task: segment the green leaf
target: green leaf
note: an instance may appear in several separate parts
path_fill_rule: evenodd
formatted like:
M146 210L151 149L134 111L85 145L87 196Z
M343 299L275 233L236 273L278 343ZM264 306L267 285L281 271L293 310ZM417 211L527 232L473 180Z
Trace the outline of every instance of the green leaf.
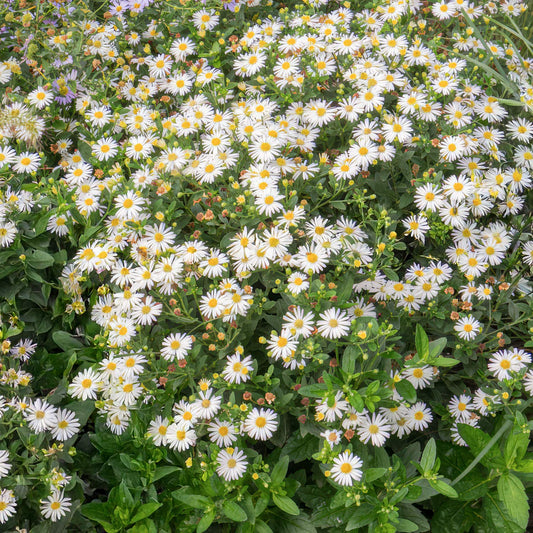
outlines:
M398 509L399 515L403 518L408 520L414 523L418 526L420 532L426 531L430 531L430 526L428 520L421 511L413 505L404 502L399 504ZM452 502L455 500L447 500Z
M438 357L434 360L431 360L431 364L438 367L449 367L454 366L460 363L460 361L456 359L452 358L444 357Z
M357 359L358 353L357 349L355 345L348 345L344 351L341 360L342 370L348 374L353 374L355 371L355 364Z
M245 511L234 501L224 501L223 506L223 511L227 518L237 522L243 522L247 520L247 516Z
M172 473L174 473L180 470L181 470L181 468L176 466L162 466L156 468L152 478L152 482L154 482Z
M112 496L114 488L110 494L110 501L117 502L121 508L131 509L135 506L135 502L132 494L124 480L117 486L116 498Z
M523 459L518 465L513 468L513 470L524 473L533 473L533 458L529 458L527 459Z
M371 396L376 394L375 393L379 390L380 382L377 380L375 380L368 385L366 392L367 396Z
M57 330L52 333L52 339L65 353L71 349L75 349L84 347L80 340L65 331Z
M286 455L280 459L276 464L273 469L271 475L271 479L272 485L280 485L284 481L288 469L289 461L289 457L290 456Z
M365 482L371 482L383 476L388 470L389 469L383 468L369 468L364 471L364 478Z
M92 502L84 505L81 508L81 512L85 517L97 522L109 533L113 533L120 530L120 528L115 528L109 520L112 518L112 513L109 505L105 503Z
M409 492L409 488L407 487L403 487L397 491L390 499L389 502L391 505L395 505L400 502L402 501L408 496Z
M297 392L303 396L313 397L317 397L321 398L325 396L328 390L328 384L322 383L309 384L311 385L302 386Z
M408 533L417 532L419 529L418 525L411 521L406 519L400 518L398 523L396 526L396 530L399 532Z
M432 470L435 464L436 454L436 443L434 438L431 438L428 442L425 447L421 458L420 465L424 473L429 472Z
M302 514L295 516L284 514L285 515L276 514L274 519L269 520L270 527L277 533L317 533L316 528L307 515Z
M351 296L353 292L353 288L355 277L355 273L350 271L345 273L342 279L338 285L336 290L337 300L338 303L343 303Z
M86 424L89 418L96 408L94 402L81 400L79 401L74 401L67 404L64 407L74 412L79 422L82 427Z
M90 145L84 142L79 142L78 145L78 149L81 155L86 162L90 162L89 161L92 156L92 149Z
M429 340L427 335L421 325L417 323L416 327L415 340L415 344L418 355L423 359L427 359L429 355Z
M36 224L35 223L34 230L36 236L37 236L41 234L45 231L46 231L49 219L50 219L50 216L47 212L44 216L40 217Z
M390 280L395 281L399 281L399 277L397 273L393 270L387 267L383 267L382 270L383 272Z
M446 346L448 340L444 337L442 337L429 342L428 346L429 354L431 359L438 357L442 352Z
M428 480L431 487L438 491L440 493L449 498L457 498L458 495L455 489L440 479L434 480Z
M433 533L464 533L470 532L473 524L480 518L472 511L470 502L459 501L455 500L444 500L436 509L431 521L431 527L430 531ZM494 529L494 532L499 531Z
M274 504L280 509L288 514L296 516L300 514L300 510L294 501L288 497L276 494L273 494L272 496Z
M363 411L365 407L364 402L360 394L356 391L353 390L349 392L347 397L349 402L351 406L355 408L357 412L363 412Z
M179 490L173 492L172 495L174 498L188 506L198 509L205 509L211 505L210 499L203 495L189 494Z
M483 500L483 510L488 527L490 532L505 533L524 533L524 529L512 521L508 512L504 504L498 498L496 494L488 493L486 497Z
M298 432L294 432L282 448L282 454L289 456L293 463L297 463L308 459L313 453L317 451L317 440L315 436L309 433L302 437Z
M203 516L199 522L196 529L197 533L202 533L208 529L214 520L215 518L215 511L211 511L207 513L203 515Z
M155 524L153 520L148 518L143 520L138 523L134 524L131 528L127 529L128 533L158 533L158 529Z
M33 250L32 253L27 254L27 263L32 267L36 269L41 270L51 266L54 264L54 257L50 254L41 250Z
M377 519L377 515L376 511L374 507L368 504L363 504L360 506L355 508L346 526L346 531L350 531L352 530L361 528L371 523Z
M515 426L507 439L504 450L504 458L508 468L512 468L514 464L520 461L524 456L527 450L529 443L529 431L525 432Z
M466 442L474 456L477 456L484 452L483 458L482 456L479 462L490 469L495 468L503 468L505 465L502 457L500 453L499 448L494 446L495 442L487 450L485 449L489 444L491 437L480 429L466 424L459 423L457 425L459 434Z
M272 529L262 520L258 519L260 520L257 520L254 526L254 533L273 533Z
M142 505L140 507L131 519L130 522L132 524L144 519L153 514L156 510L162 506L162 503L156 502L150 502Z
M516 523L522 528L526 528L529 520L529 509L528 498L523 483L513 473L504 473L498 480L497 487L499 499L503 502L507 510L512 521Z
M417 395L416 390L412 383L406 379L404 379L394 384L397 391L403 399L410 403L414 403L417 399Z

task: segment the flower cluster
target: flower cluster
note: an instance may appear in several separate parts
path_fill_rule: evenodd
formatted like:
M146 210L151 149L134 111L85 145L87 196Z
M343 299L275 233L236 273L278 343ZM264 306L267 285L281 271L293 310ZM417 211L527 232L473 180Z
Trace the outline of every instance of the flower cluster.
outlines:
M289 7L261 6L259 1L183 2L113 0L101 3L102 14L61 2L48 16L19 13L26 1L11 2L5 21L38 31L49 61L39 62L31 33L11 47L0 29L9 57L0 56L0 86L5 93L0 106L0 255L10 281L0 292L2 423L19 425L22 445L48 464L39 471L23 458L29 476L44 477L39 504L42 517L59 522L84 498L81 478L61 470L79 450L89 456L90 445L107 454L100 438L134 439L135 446L204 477L218 476L229 486L247 475L268 487L266 455L292 439L314 438L312 454L334 490L360 486L369 459L365 449L394 448L434 428L452 444L466 446L460 424L476 427L533 392L531 356L520 343L530 332L533 254L530 198L533 185L533 82L530 58L486 24L491 19L514 20L527 10L523 2L379 0L366 10L327 0L309 0ZM16 476L0 491L0 523L17 515ZM6 440L0 451L0 477L7 481L16 459ZM277 507L291 514L287 506L276 492Z

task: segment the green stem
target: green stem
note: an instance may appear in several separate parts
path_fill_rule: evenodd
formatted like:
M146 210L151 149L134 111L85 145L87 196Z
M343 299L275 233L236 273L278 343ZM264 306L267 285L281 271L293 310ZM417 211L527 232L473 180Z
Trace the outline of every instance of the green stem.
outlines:
M466 476L482 459L490 450L493 446L500 438L514 423L508 419L501 427L498 431L490 440L487 444L463 472L452 481L451 485L453 486Z

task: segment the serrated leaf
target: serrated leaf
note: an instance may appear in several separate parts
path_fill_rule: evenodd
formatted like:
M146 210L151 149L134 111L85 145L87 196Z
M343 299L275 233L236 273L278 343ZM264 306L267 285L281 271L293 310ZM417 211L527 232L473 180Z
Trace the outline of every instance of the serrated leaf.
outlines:
M303 438L298 432L294 432L282 448L282 454L289 456L293 463L297 463L308 459L313 453L317 451L318 441L314 435L307 433Z
M498 480L497 487L499 499L503 502L511 519L521 527L526 529L529 518L529 509L528 498L523 483L513 473L504 473Z
M437 507L431 521L431 527L430 531L433 533L450 533L453 529L453 533L463 533L470 532L472 526L479 517L475 515L469 502L458 501L449 499L443 502ZM450 528L451 524L453 524L453 528Z
M525 432L515 426L514 430L510 434L506 442L504 449L504 458L508 468L512 468L515 463L520 461L524 456L527 450L529 443L529 431Z
M483 498L483 511L490 533L494 532L501 533L524 533L524 529L512 521L503 502L498 499L497 495L489 492L485 498Z
M528 458L530 459L523 459L518 465L513 468L513 470L520 472L527 473L533 473L533 458Z
M483 452L485 448L489 444L491 437L480 429L466 424L459 423L457 426L459 434L466 442L474 456L477 456ZM480 463L490 469L497 467L503 468L505 464L498 447L494 443L481 459Z

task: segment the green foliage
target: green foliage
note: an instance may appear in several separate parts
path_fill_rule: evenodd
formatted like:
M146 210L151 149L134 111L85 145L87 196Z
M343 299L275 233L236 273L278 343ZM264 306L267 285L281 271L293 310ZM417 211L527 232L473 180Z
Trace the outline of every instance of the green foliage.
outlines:
M247 2L172 0L113 6L106 0L32 2L15 0L1 4L0 90L0 430L0 514L1 531L116 533L282 533L357 532L518 533L528 531L533 481L533 450L530 442L533 383L528 354L533 345L531 142L533 100L531 14L510 13L522 4L472 5L450 17L435 15L436 2L392 16L406 4L374 0L363 4L319 0ZM413 135L387 138L388 126L401 116ZM284 57L299 64L287 79L276 74ZM450 137L465 145L463 158L443 149ZM274 143L284 141L268 159L256 139ZM470 192L463 199L449 181L457 174ZM39 159L36 170L19 169L27 153ZM425 101L444 111L429 121L424 118ZM173 44L183 38L195 47L182 57ZM99 143L116 144L117 154L108 158ZM257 54L265 66L252 76L249 70ZM342 178L342 157L357 170ZM94 112L100 105L110 115L100 124ZM493 104L501 106L502 120L485 110ZM333 74L324 74L317 64L324 56ZM37 97L41 89L52 96L43 106ZM466 209L465 221L445 218ZM225 151L207 143L219 135ZM189 87L184 92L173 78L182 76ZM376 154L365 161L366 139ZM219 17L212 30L201 17ZM438 80L453 85L449 92L439 87ZM208 180L209 166L221 173ZM481 264L477 271L462 256Z

